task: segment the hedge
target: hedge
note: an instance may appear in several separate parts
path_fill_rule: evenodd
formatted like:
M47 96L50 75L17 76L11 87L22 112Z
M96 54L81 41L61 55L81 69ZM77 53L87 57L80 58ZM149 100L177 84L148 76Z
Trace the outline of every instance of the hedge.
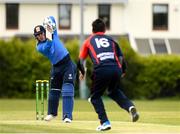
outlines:
M180 56L176 55L152 55L147 57L143 57L134 52L130 46L129 42L124 38L121 38L120 43L127 61L128 63L128 67L126 77L122 79L121 84L123 89L122 89L130 98L143 99L152 99L166 97L180 96Z
M151 56L143 57L139 55L131 48L129 43L126 38L120 38L119 41L120 46L122 49L128 64L128 69L125 77L121 79L120 84L121 84L121 88L129 98L133 99L151 99L165 97L180 96L180 57L177 55L155 55ZM35 97L35 80L40 79L49 79L50 69L50 62L44 57L40 54L36 52L35 45L36 43L34 39L23 41L19 39L14 38L8 41L0 40L0 98L12 97L13 98L30 98ZM66 46L70 53L72 60L77 63L79 51L79 39L72 39L65 42ZM92 72L92 64L89 58L86 63L88 69L87 76L87 84L89 88L91 83L90 77ZM75 89L76 93L76 97L78 97L79 93L78 79L77 78Z
M9 97L26 98L30 98L34 96L35 88L35 80L38 79L49 79L49 72L50 66L46 59L37 53L35 49L35 41L31 40L24 42L18 39L13 39L9 41L0 41L0 71L0 97Z

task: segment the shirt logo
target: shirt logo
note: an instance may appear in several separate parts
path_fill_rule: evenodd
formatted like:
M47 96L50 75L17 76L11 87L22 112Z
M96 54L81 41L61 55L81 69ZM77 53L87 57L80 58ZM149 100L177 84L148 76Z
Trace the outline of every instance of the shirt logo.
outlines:
M112 52L104 52L99 54L98 53L97 58L100 58L101 61L108 59L114 59L114 53Z
M40 32L40 30L41 32L40 27L36 27L36 32Z
M72 76L72 74L69 74L68 77L68 79L73 79Z

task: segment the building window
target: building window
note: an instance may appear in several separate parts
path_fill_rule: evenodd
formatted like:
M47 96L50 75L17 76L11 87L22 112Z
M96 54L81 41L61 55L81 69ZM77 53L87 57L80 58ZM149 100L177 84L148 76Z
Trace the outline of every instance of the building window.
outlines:
M142 54L143 55L148 55L152 54L152 51L150 46L149 39L135 39L137 46L138 52Z
M107 30L108 29L110 29L110 5L98 5L98 17L100 18L105 22Z
M154 49L155 47L156 54L167 54L168 53L167 48L165 42L165 40L163 39L153 39Z
M169 39L170 49L171 47L171 52L175 54L180 54L180 44L179 46L180 42L180 39Z
M6 29L18 29L18 25L19 15L18 17L19 13L19 4L6 4Z
M166 4L153 4L153 30L168 30L168 5Z
M59 29L70 29L71 27L71 7L73 7L69 4L60 4L58 8L59 18L58 16L59 22Z

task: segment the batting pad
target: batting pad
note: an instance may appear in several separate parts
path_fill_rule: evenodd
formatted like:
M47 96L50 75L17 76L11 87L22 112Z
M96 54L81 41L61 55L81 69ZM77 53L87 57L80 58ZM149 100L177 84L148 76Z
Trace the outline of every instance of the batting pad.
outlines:
M74 88L73 84L69 83L64 83L62 87L62 96L74 96Z
M68 83L64 83L62 87L62 101L63 115L63 119L66 118L68 118L72 120L72 115L74 103L74 86L72 84Z

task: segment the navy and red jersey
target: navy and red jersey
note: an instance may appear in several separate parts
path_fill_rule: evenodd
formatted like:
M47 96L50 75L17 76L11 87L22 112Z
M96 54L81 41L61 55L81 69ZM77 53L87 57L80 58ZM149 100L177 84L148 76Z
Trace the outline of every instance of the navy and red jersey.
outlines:
M123 55L118 45L111 37L106 35L102 32L98 32L98 33L93 34L87 38L82 46L81 51L79 57L81 59L86 59L88 55L89 55L94 65L94 68L102 66L111 65L118 65L121 69L121 64L118 57Z

